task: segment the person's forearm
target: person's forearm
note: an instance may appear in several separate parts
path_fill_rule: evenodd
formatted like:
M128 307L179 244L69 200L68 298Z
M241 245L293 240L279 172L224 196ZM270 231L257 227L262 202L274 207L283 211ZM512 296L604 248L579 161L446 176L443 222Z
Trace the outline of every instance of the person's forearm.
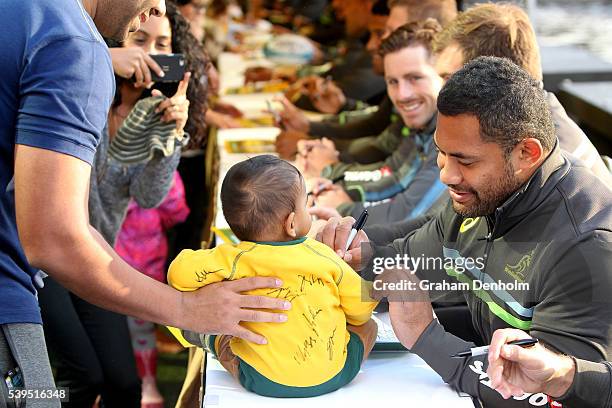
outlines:
M364 165L365 164L350 163L346 163L338 162L324 168L320 176L331 179L339 178L347 172L363 172L365 176L371 177L372 173L380 169L382 163L375 163ZM362 183L355 181L350 182L356 185ZM356 175L352 175L353 178ZM345 186L347 185L345 182Z
M344 124L325 122L317 122L313 121L309 122L309 134L319 137L327 137L333 139L354 139L367 136L372 136L377 135L385 129L388 123L388 118L389 112L385 109L379 109L379 110L352 122Z
M372 137L367 137L359 138L349 142L341 150L339 142L338 144L340 151L340 155L339 157L342 162L349 163L369 164L384 161L389 155L389 153L380 148L376 138L371 136Z
M478 375L468 369L469 363L467 359L451 359L451 355L474 347L473 343L465 341L445 331L436 318L422 331L410 349L414 353L420 357L435 371L440 375L445 382L462 391L474 396L479 396L478 389L480 385ZM478 358L483 361L484 357Z
M409 219L405 221L401 221L388 224L377 224L365 227L364 230L370 239L372 241L381 245L391 244L394 240L404 238L411 232L421 227L433 217L433 215L428 213L417 218Z
M570 357L561 355L559 358L559 363L554 376L545 386L545 387L542 391L553 398L557 398L565 394L571 386L574 380L576 369L574 362Z
M153 158L143 166L140 171L135 174L130 186L129 192L131 197L135 199L138 204L141 208L153 208L158 206L164 199L167 195L171 187L174 174L179 162L181 149L178 145L170 156L164 156L157 152Z
M405 166L397 171L393 171L391 175L382 177L379 180L359 183L358 187L351 185L347 187L347 193L356 201L377 202L392 198L406 189L408 185L412 182L414 175L410 170L409 166ZM356 191L356 194L351 194L351 191Z
M181 317L182 294L168 286L154 280L132 268L115 253L96 230L91 227L79 233L64 234L59 232L45 240L45 253L36 266L42 269L76 295L103 308L145 320L173 326L181 326Z
M606 363L598 363L577 359L576 360L575 370L566 370L565 374L557 382L557 390L552 390L546 389L545 392L557 393L559 389L565 388L565 394L558 397L558 401L571 407L593 408L598 407L608 407L612 402L612 364L608 362ZM566 384L569 380L570 386L566 387L562 384ZM564 358L569 360L569 356Z
M18 145L15 154L15 204L16 222L22 247L29 263L33 266L43 270L80 297L101 307L147 320L166 324L181 325L179 320L189 318L181 312L183 295L147 277L127 265L89 224L88 203L88 192L90 177L90 165L78 159L46 150Z

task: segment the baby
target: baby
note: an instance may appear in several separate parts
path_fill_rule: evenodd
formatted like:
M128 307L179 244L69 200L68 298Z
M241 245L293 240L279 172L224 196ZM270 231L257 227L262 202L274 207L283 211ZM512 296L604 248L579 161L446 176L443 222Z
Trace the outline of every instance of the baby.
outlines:
M261 395L276 397L311 397L331 392L349 383L357 374L374 345L378 328L370 316L376 304L369 296L370 286L327 246L307 237L311 222L307 209L307 194L303 177L294 166L271 155L261 155L234 165L227 173L221 191L223 213L233 232L242 242L236 245L224 244L210 250L183 250L171 264L168 276L169 283L181 291L191 291L211 283L255 276L280 277L284 284L283 288L254 290L248 293L285 299L293 304L286 323L242 323L245 327L266 337L268 344L260 345L227 335L205 336L204 345L214 353L221 363L246 389Z

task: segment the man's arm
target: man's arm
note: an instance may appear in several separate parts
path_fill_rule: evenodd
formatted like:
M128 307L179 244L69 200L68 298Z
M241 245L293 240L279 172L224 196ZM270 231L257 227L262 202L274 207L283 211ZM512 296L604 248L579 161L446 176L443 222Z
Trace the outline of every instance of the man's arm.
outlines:
M259 278L213 285L193 293L181 293L142 274L125 263L89 224L87 206L90 165L74 157L39 148L17 145L15 153L15 193L17 225L22 246L29 262L35 267L42 269L78 296L101 307L147 320L202 332L232 334L258 343L264 341L262 337L249 332L237 324L241 321L281 321L281 315L252 310L242 308L286 309L286 304L275 299L239 295L243 291L263 287L277 287L281 283L274 279Z
M337 162L337 163L330 165L325 167L321 173L322 177L330 179L335 179L340 177L344 175L347 171L356 172L371 172L378 171L384 164L383 162L379 162L367 164Z
M408 299L402 302L396 301L390 301L389 309L394 330L402 343L412 352L420 357L450 385L454 388L478 398L485 407L505 407L512 408L541 406L548 403L548 397L542 393L522 393L510 399L506 399L494 389L491 381L487 374L487 355L468 358L451 358L452 354L468 350L476 345L466 341L446 331L442 325L435 319L431 321L431 306L421 301L413 301Z
M377 203L368 207L370 214L370 221L374 224L387 224L419 216L426 212L436 201L446 188L439 180L439 171L434 162L430 162L423 168L417 171L416 174L406 173L399 180L394 176L385 177L377 183L371 183L365 188L379 188L375 190L348 189L347 192L354 202L340 205L336 208L340 214L355 216L361 213L364 207L364 202ZM390 201L382 201L389 198L393 195ZM361 199L356 200L357 196L361 196Z
M438 213L443 210L449 199L448 194L445 193L441 195L427 211L426 213L415 218L411 218L404 221L387 224L376 224L364 227L364 230L371 241L380 245L384 245L389 244L395 240L406 237L410 233L418 229L424 225Z
M534 307L530 335L538 338L555 351L576 357L592 361L610 360L612 349L610 345L610 337L612 333L612 301L609 296L612 291L612 233L608 231L598 230L581 237L579 242L572 240L568 242L562 240L547 245L547 253L542 254L542 260L550 259L551 263L538 266L540 273L537 279L533 279L531 284L534 285L537 302Z
M392 109L391 101L386 97L381 103L378 110L359 119L345 124L322 122L309 122L309 129L308 133L313 136L320 137L327 137L333 140L338 139L353 139L380 134L384 129L388 126Z
M413 183L408 189L397 195L391 200L366 207L370 215L369 220L374 226L372 240L380 244L385 244L399 238L403 238L409 233L423 226L448 200L448 196L445 192L445 186L438 180L432 181L433 174L426 171L418 175ZM354 202L352 203L344 203L337 207L338 213L342 215L356 216L362 212L365 207L364 202Z
M549 274L542 273L540 278L539 303L535 306L530 335L539 339L558 351L579 357L598 361L606 357L611 310L609 296L611 284L610 279L609 233L600 232L577 244L573 243L570 248L551 247L552 252L566 254L549 267ZM420 331L418 325L408 324L401 325L403 333L398 333L398 338L417 339L410 350L424 360L450 384L459 389L482 400L486 405L504 407L537 406L537 402L547 400L543 393L521 396L505 401L493 390L491 382L486 374L487 360L481 357L463 360L451 359L450 355L472 346L449 333L434 320L425 330ZM397 240L393 246L402 253L427 254L428 242L434 241L437 237L434 219L404 240ZM403 316L414 316L410 304L404 307L400 304L399 311L394 314L401 323ZM423 271L418 275L422 278L434 279L431 273Z
M418 267L414 264L402 265L395 279L410 280L414 286L402 286L400 290L392 291L385 294L389 301L390 316L395 333L402 344L420 357L449 384L454 388L486 401L492 397L496 407L498 402L504 402L500 395L489 387L481 372L485 370L484 362L486 358L482 357L473 359L452 359L451 355L474 347L473 343L465 341L446 331L433 315L430 298L437 302L448 293L440 291L426 293L420 285L420 280L427 280L431 282L439 282L443 279L452 280L434 265L428 269L424 266ZM445 218L451 210L448 202L445 208L423 226L403 238L395 240L392 244L385 246L373 246L373 257L392 257L396 254L410 258L443 258L442 244L443 245ZM378 277L385 278L387 271ZM416 268L409 271L405 268Z
M608 407L612 406L612 362L597 363L579 359L575 359L576 363L575 372L572 384L564 395L558 398L559 402L571 407L594 408L603 406Z

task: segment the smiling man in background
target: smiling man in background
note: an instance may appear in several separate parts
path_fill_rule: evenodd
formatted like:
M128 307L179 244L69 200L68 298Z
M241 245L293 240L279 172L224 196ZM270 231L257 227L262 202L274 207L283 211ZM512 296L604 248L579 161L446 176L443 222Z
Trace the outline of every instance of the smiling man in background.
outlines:
M342 183L326 185L324 191L316 191L317 206L336 208L342 213L358 216L367 202L379 204L369 207L371 223L380 223L404 219L417 205L438 179L438 172L435 160L436 156L432 138L436 120L436 98L442 84L441 79L434 70L431 52L431 44L433 37L441 28L433 18L422 22L414 22L400 27L384 40L379 49L383 58L388 94L401 118L387 128L378 139L393 139L395 146L393 153L384 161L365 165L339 162L330 147L319 141L303 141L300 145L305 152L296 162L303 165L306 174L312 176L322 176L330 180L345 177ZM378 202L392 198L391 202L382 204Z

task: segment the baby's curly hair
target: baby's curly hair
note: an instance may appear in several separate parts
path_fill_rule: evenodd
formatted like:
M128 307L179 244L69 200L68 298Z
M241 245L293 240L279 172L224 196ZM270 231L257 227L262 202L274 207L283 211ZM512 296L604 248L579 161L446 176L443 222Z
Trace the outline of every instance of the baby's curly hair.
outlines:
M179 13L177 6L170 2L166 2L166 16L170 22L172 33L172 52L184 54L186 61L186 70L192 73L187 94L187 98L190 102L189 111L189 118L184 130L189 133L191 137L188 148L200 148L206 145L207 129L205 122L205 114L207 107L207 102L208 79L206 69L210 62L201 43L191 34L189 22Z

